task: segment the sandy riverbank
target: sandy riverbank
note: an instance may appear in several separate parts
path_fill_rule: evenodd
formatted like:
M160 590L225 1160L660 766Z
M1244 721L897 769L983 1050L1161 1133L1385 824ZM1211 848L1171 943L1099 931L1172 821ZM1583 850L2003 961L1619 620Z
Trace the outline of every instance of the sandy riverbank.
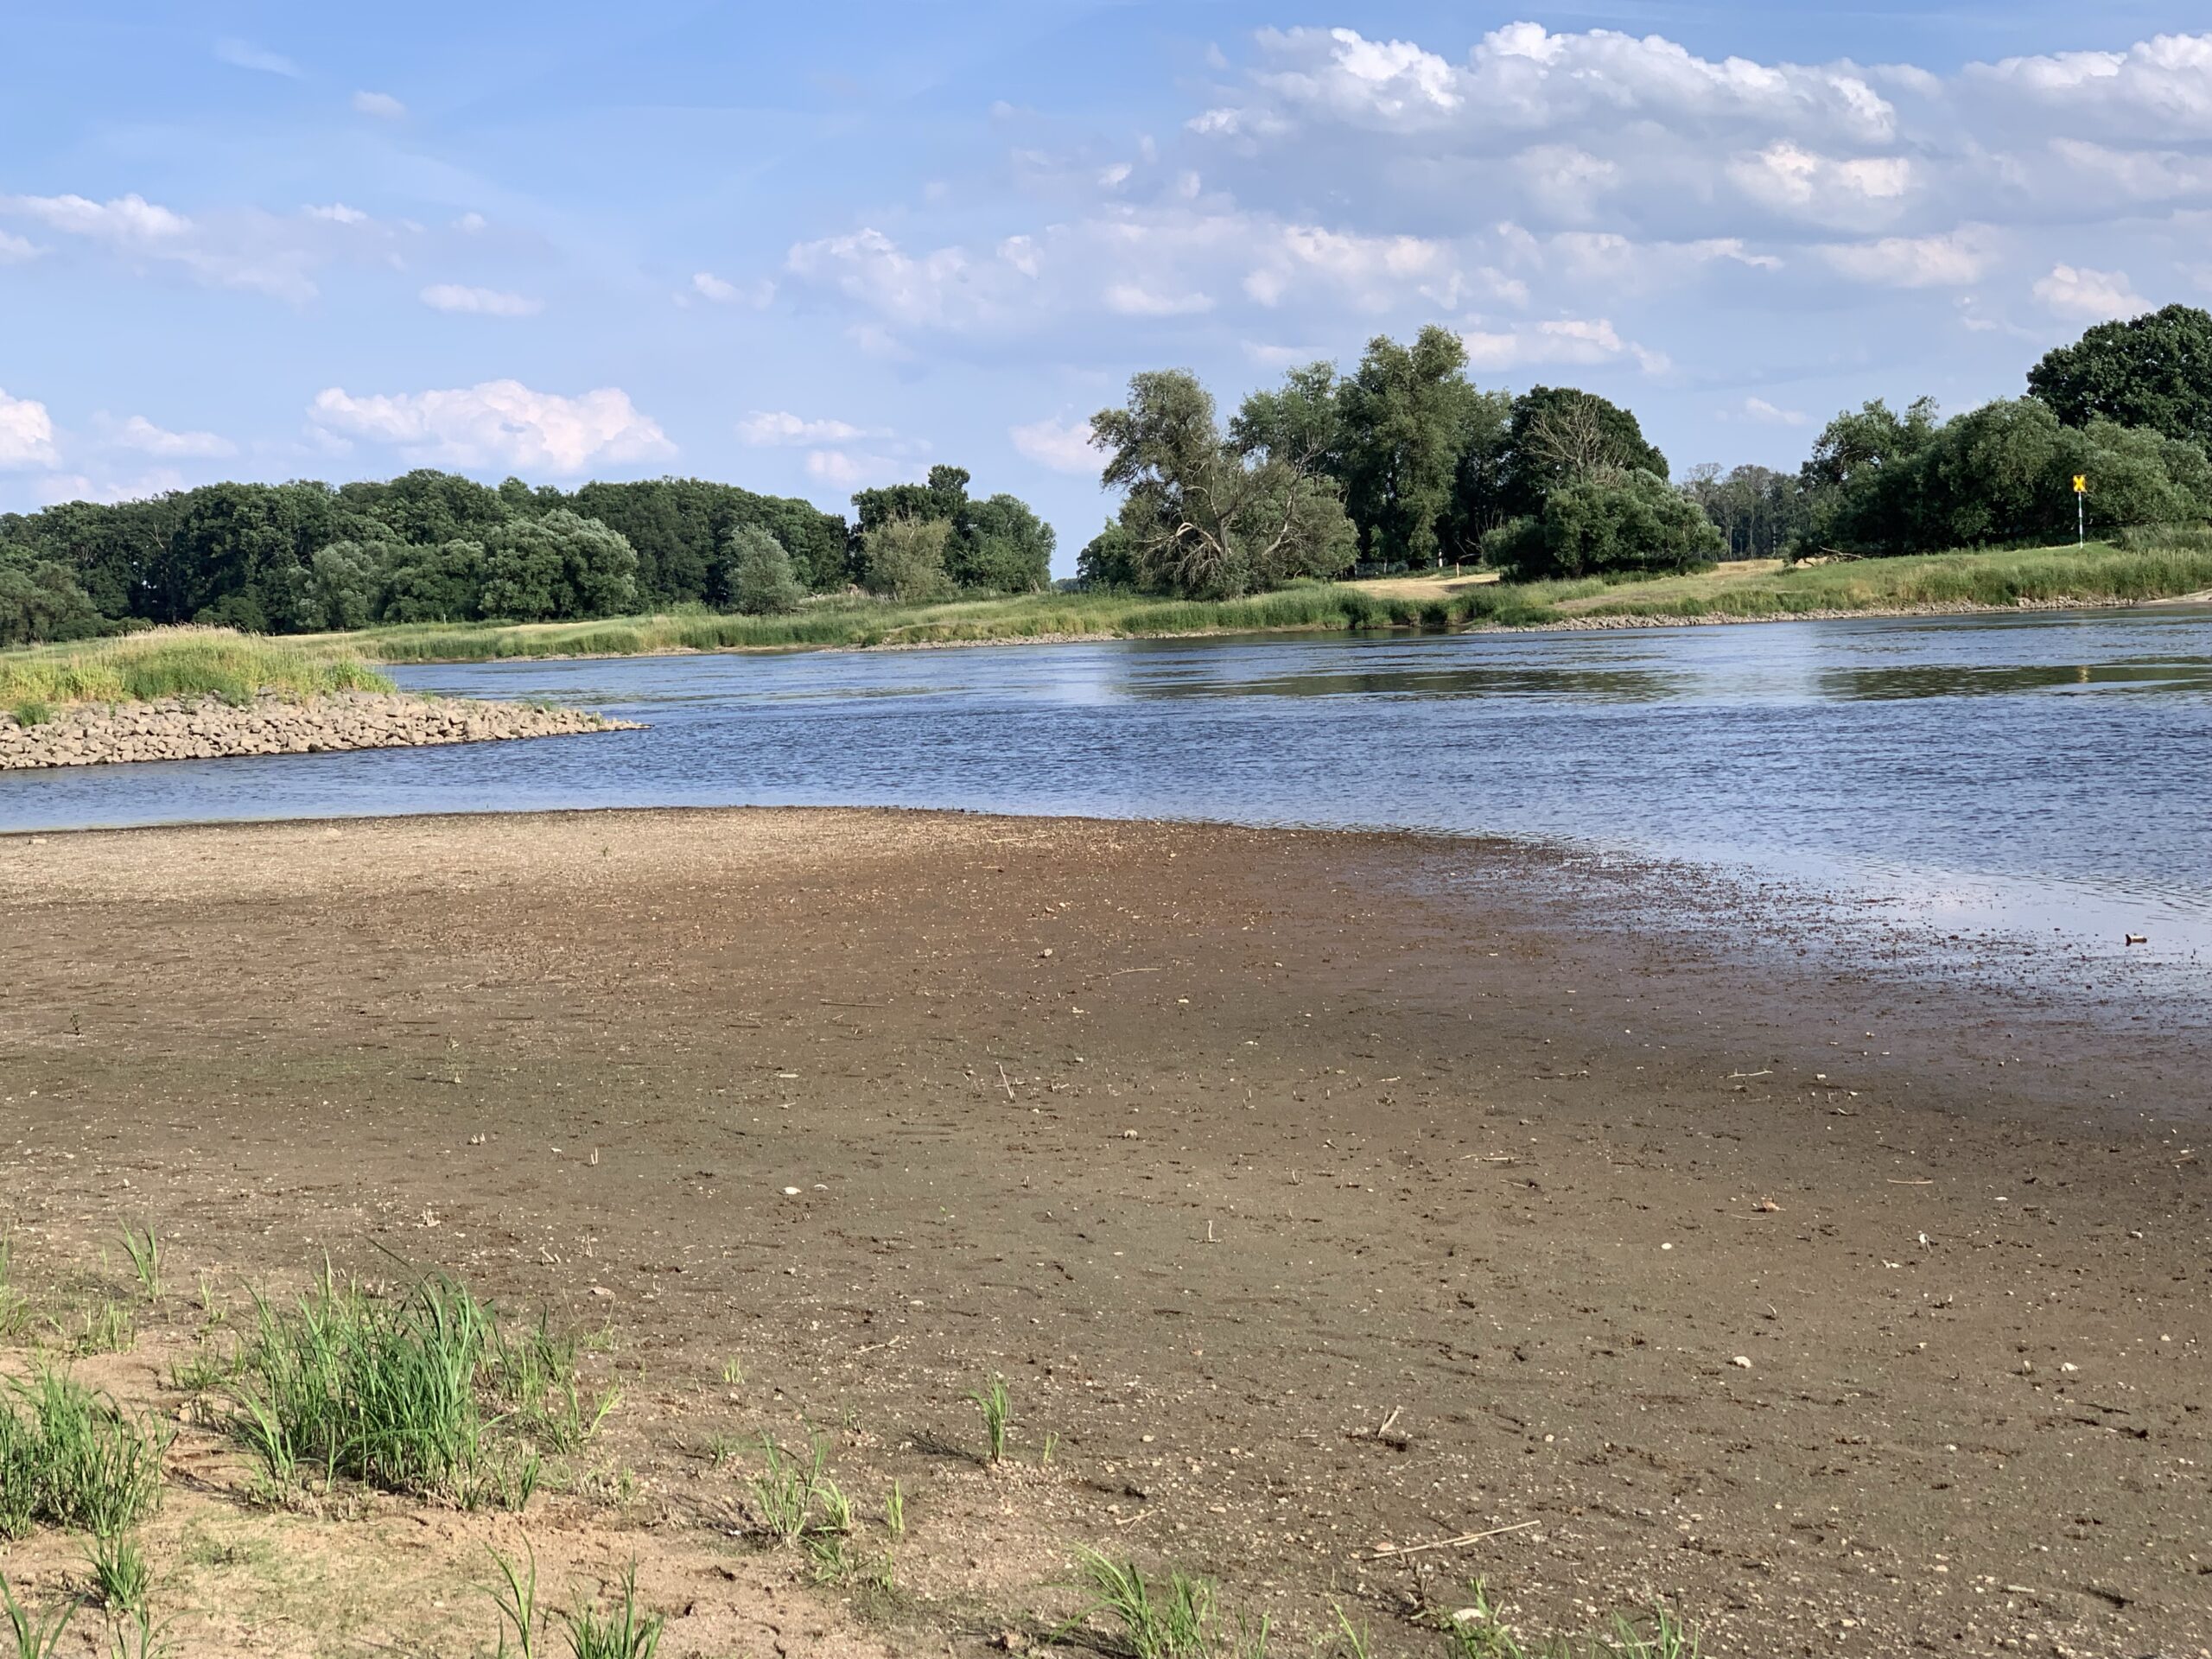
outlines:
M645 1592L675 1617L663 1654L983 1652L1075 1611L1070 1563L1083 1544L1215 1576L1226 1607L1275 1613L1281 1653L1306 1655L1338 1604L1391 1656L1441 1650L1422 1622L1484 1576L1527 1635L1586 1631L1611 1610L1665 1599L1707 1631L1707 1654L2189 1654L2212 1645L2206 1541L2206 1033L2136 1001L2122 962L2071 1001L1891 969L1879 948L1807 958L1773 916L1694 936L1669 920L1700 895L1506 847L1370 836L863 811L652 811L0 836L0 912L10 918L0 1095L17 1281L64 1323L86 1297L128 1291L121 1228L157 1225L176 1287L293 1283L322 1258L379 1275L397 1258L452 1268L510 1304L608 1333L594 1364L625 1387L594 1466L516 1519L348 1498L339 1521L254 1510L241 1464L195 1416L170 1454L181 1483L149 1536L193 1654L491 1645L482 1542L532 1541L554 1586L641 1563ZM889 1592L808 1584L799 1560L745 1538L747 1446L814 1424L866 1516L898 1478L910 1516ZM175 1294L99 1376L175 1415L167 1364L200 1325L195 1295ZM1000 1372L1014 1395L1016 1470L982 1471L969 1391ZM41 1598L81 1567L79 1547L42 1535L0 1563ZM1378 1558L1375 1548L1507 1529L1471 1546Z
M235 704L216 697L179 697L118 704L67 704L35 723L25 724L14 714L0 710L0 771L278 753L304 753L550 737L637 728L590 711L552 707L350 691L303 699L267 694Z

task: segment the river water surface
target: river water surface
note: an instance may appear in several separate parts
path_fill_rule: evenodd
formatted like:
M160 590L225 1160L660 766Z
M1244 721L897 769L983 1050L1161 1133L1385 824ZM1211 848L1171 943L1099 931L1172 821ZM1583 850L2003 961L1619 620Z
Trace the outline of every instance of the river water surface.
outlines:
M2212 960L2212 609L2165 610L1827 621L1614 632L1217 639L901 652L704 656L400 668L404 686L447 695L575 702L651 722L647 731L540 741L0 774L0 830L340 815L669 804L882 804L1524 836L1859 892L1929 920L2074 933L2119 945L2126 931L2151 935L2161 957Z

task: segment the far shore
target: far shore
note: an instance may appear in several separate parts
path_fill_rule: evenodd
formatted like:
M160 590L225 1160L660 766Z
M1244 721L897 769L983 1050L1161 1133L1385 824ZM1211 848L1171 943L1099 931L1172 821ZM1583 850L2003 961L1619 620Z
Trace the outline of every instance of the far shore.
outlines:
M759 652L810 648L927 649L978 644L1066 644L1103 639L1160 639L1363 632L1568 632L1744 621L1989 614L2198 602L2212 594L2212 549L2091 543L2084 547L1986 550L1784 567L1779 559L1742 561L1690 573L1632 581L1583 578L1515 583L1488 571L1431 572L1334 583L1309 583L1231 600L1191 601L1115 593L1060 593L902 604L853 596L816 598L791 614L757 616L698 612L555 623L414 625L302 638L309 649L353 652L379 664L484 662L512 658L593 659L702 652Z
M503 658L409 657L400 665L441 665L489 661L588 661L713 655L772 656L808 653L912 652L1182 639L1323 636L1352 632L1498 635L1647 631L1712 626L1930 617L1994 616L2094 610L2145 611L2212 605L2212 590L2167 598L2145 600L2063 599L1984 604L1961 601L1856 607L1824 607L1805 611L1747 615L1713 612L1698 615L1622 614L1574 616L1525 624L1471 623L1435 629L1415 623L1382 624L1360 629L1316 623L1274 626L1217 626L1111 632L1065 631L978 637L885 640L864 643L702 645L669 644L625 651L534 652Z

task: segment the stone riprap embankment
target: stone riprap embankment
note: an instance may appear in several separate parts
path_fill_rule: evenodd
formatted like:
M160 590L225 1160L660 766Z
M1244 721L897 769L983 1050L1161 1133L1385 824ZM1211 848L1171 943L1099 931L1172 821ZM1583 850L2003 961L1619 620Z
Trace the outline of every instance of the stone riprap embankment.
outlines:
M78 704L56 708L49 719L25 727L14 715L0 711L0 770L282 753L306 753L544 737L636 728L636 725L577 709L370 693L345 693L300 702L265 695L239 706L213 697L185 697L118 705Z

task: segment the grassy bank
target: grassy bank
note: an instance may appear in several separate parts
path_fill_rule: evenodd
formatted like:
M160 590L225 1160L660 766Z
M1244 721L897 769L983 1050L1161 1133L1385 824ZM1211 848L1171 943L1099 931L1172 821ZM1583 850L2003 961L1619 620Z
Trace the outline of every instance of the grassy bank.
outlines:
M1369 583L1308 584L1234 601L1178 601L1121 594L1056 594L906 606L849 596L816 601L789 617L679 613L556 624L415 626L314 639L313 648L342 644L378 662L404 663L747 649L903 646L1056 639L1171 637L1223 632L1551 626L1587 619L1777 618L1818 613L2029 604L2135 602L2212 589L2212 538L2189 538L2171 544L1963 552L1785 569L1769 562L1648 582L1610 584L1599 580L1517 583L1440 575Z
M845 597L816 601L790 616L762 617L706 613L658 615L556 624L416 626L374 629L353 635L318 637L317 641L342 639L372 659L385 662L461 661L569 655L624 655L669 651L931 645L1061 638L1126 638L1230 632L1462 625L1542 620L1547 614L1541 589L1499 586L1420 598L1373 595L1354 584L1311 584L1229 601L1180 601L1118 594L1058 594L908 606Z
M2174 597L2212 588L2212 545L2121 546L2099 543L2082 548L1998 550L1865 561L1736 575L1725 567L1716 572L1656 580L1560 604L1561 616L1688 618L1722 616L1751 619L1824 612L1867 611L1966 605L2004 608L2026 604L2127 603Z
M174 628L76 643L0 652L0 705L28 725L43 721L55 706L79 702L126 702L176 696L212 696L238 704L264 691L297 698L349 690L392 691L392 683L368 665L357 651L327 641L309 646L300 642L246 636L217 629Z
M2139 532L2084 547L1961 552L1788 569L1766 560L1652 581L1510 582L1445 573L1373 582L1314 583L1221 602L1061 593L907 606L848 595L814 601L791 616L763 617L695 612L563 623L422 625L269 640L207 629L168 629L83 644L0 652L0 706L33 714L52 704L204 694L241 702L261 690L301 697L334 690L391 689L369 664L649 654L665 652L933 645L999 641L1192 636L1210 633L1565 626L1591 620L1784 618L1808 614L1983 607L2142 602L2212 590L2212 532Z

